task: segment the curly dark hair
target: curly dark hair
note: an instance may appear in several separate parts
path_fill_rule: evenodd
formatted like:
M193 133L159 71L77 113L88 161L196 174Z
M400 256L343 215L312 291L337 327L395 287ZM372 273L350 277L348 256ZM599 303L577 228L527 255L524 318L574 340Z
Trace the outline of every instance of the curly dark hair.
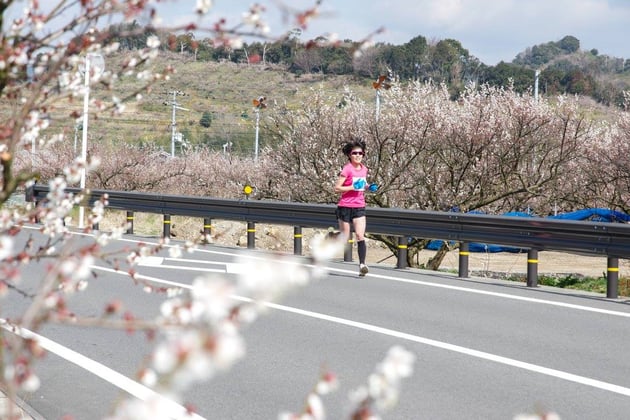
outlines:
M342 151L348 158L351 152L354 148L359 147L365 152L366 150L366 145L365 141L359 138L354 138L348 142L343 146Z

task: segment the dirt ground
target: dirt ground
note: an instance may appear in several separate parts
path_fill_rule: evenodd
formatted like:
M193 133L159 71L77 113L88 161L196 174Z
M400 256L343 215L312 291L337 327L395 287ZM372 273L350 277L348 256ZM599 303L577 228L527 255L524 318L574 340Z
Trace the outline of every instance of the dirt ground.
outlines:
M597 277L606 276L607 260L605 256L590 256L548 251L541 251L538 255L539 264L538 269L539 274L560 275L574 274L578 276ZM469 260L469 270L471 274L477 276L494 277L515 274L525 274L527 270L527 253L471 253ZM286 252L293 252L293 228L273 225L256 224L256 248ZM247 243L246 224L242 222L212 221L212 242L220 245L246 247ZM173 217L171 230L175 240L193 240L198 238L203 228L202 220ZM162 227L161 216L157 215L135 214L134 233L160 236ZM368 240L368 248L367 263L373 265L396 266L396 260L392 253L378 242ZM122 226L125 222L125 212L110 213L101 224L101 229L106 230L115 225ZM456 272L458 268L458 251L448 252L440 269ZM303 229L303 253L309 255L308 242L314 235L326 233L325 229ZM630 272L630 260L619 260L620 277L627 277ZM426 263L436 252L424 250L420 253L417 260L420 264ZM353 252L353 260L357 260L356 248ZM344 258L342 253L339 258Z
M538 273L550 275L566 275L570 274L587 277L605 277L607 269L607 257L588 256L549 251L538 252ZM527 253L504 253L471 253L469 257L469 271L477 276L490 277L497 275L527 274ZM379 249L369 250L368 259L374 262L378 262L387 257L382 263L395 265L396 261L387 250ZM459 263L459 256L456 250L448 253L442 264L441 269L457 271ZM630 274L630 261L619 260L620 276ZM436 252L431 251L422 251L419 256L420 263L428 261Z

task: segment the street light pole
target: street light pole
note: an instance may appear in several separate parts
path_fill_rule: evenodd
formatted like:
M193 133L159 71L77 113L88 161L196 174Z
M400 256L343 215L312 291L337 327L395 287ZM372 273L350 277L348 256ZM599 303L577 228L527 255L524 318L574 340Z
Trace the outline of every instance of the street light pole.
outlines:
M381 88L388 89L392 86L390 82L391 77L384 75L380 75L376 81L372 83L372 85L376 92L375 115L375 120L378 122L380 114L380 94Z
M260 110L266 108L266 97L262 96L257 99L253 100L256 115L255 128L255 139L254 158L257 162L259 151L259 128Z
M259 139L259 127L260 111L257 107L255 111L256 115L255 134L255 146L254 155L256 161L258 159Z
M175 92L173 92L172 109L171 138L171 157L175 157L175 138L177 130L176 129L176 107Z
M87 138L89 105L90 83L91 73L94 73L95 77L100 77L100 75L104 69L104 62L103 57L99 54L88 53L85 58L84 77L84 101L83 108L82 145L81 156L84 167L81 169L80 186L81 190L84 190L86 182L87 158ZM84 228L84 207L80 205L79 212L79 228Z

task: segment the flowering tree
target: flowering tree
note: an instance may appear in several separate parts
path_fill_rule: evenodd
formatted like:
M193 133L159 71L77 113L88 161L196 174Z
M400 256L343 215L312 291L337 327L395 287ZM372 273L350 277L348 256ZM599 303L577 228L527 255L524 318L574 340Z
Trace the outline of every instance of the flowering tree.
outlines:
M630 93L626 92L625 110L616 110L613 121L601 128L596 142L592 142L587 149L588 157L585 162L582 172L584 178L581 194L575 194L570 197L578 206L588 202L597 207L618 208L626 213L630 212L629 198L630 186L630 141L630 115L628 111L630 104Z
M286 186L288 196L297 201L337 202L331 187L344 159L339 148L352 135L363 137L367 143L367 163L373 181L378 183L380 189L366 198L369 203L382 207L416 208L425 210L502 212L516 210L533 210L542 216L560 206L570 211L575 204L592 205L599 190L589 196L585 194L587 181L584 168L590 168L589 177L603 172L590 156L606 143L599 142L601 133L617 133L616 140L625 133L627 114L612 125L617 129L606 128L604 121L589 117L589 109L580 106L577 98L536 99L532 96L519 94L510 88L470 87L454 102L445 87L426 83L411 82L405 85L395 83L391 89L382 92L382 101L377 118L371 105L355 98L348 92L331 99L321 92L314 92L298 109L273 111L269 118L270 129L280 141L275 152L280 170L276 173L279 179L292 179ZM408 248L408 264L413 265L416 253L429 241L415 238ZM386 244L393 252L397 252L398 238L371 235ZM438 268L441 253L430 264L430 268ZM597 188L610 188L610 184L597 182Z
M48 2L2 0L0 4L0 94L4 122L0 130L0 299L16 293L31 300L23 314L6 319L0 315L0 383L12 399L20 391L28 392L38 388L39 381L33 362L44 354L34 333L49 321L70 325L95 325L123 330L146 330L157 338L157 346L141 371L140 381L158 391L168 393L178 402L183 400L186 390L196 382L210 378L214 372L227 369L244 354L239 328L255 319L258 312L257 301L274 299L288 288L302 285L319 274L319 269L295 264L283 264L288 257L269 258L251 271L256 277L244 276L235 284L220 278L197 278L189 291L156 287L137 273L133 267L144 258L166 250L168 238L155 245L104 253L103 247L119 237L126 227L120 226L107 233L92 232L91 227L101 221L107 202L106 196L89 210L86 232L95 234L93 243L68 249L69 231L64 221L72 221L71 211L89 192L72 195L65 188L87 178L87 187L152 190L184 184L182 180L202 172L203 154L189 161L163 158L153 151L110 142L91 147L83 158L62 142L69 136L59 121L71 121L74 127L81 116L71 104L87 98L90 86L98 83L111 93L111 98L90 98L89 109L116 114L124 113L127 102L137 100L158 81L167 81L175 70L171 65L157 72L148 66L156 56L160 41L157 36L147 36L145 48L126 55L116 68L108 68L102 73L89 69L86 54L107 56L118 49L117 39L139 34L143 29L137 25L103 26L103 22L144 20L153 27L164 27L151 1L121 0L60 0ZM168 293L157 319L139 319L127 310L123 298L107 303L98 317L69 313L67 299L79 299L92 273L90 267L99 260L128 273L131 279L151 293ZM238 48L244 35L271 38L264 16L264 7L257 4L244 13L243 21L230 26L224 19L205 29L194 23L167 29L208 32L212 44ZM173 411L173 405L156 394L146 401L128 400L118 406L111 418L159 418L191 414ZM9 206L9 198L20 189L31 185L38 179L49 184L50 190L45 205ZM34 296L22 288L22 272L29 264L44 260L49 262ZM334 240L319 239L311 244L316 265L341 249L342 245ZM41 222L40 232L47 240L41 246L31 239L18 247L16 239L25 224L37 220ZM314 7L300 11L287 8L283 11L304 29L317 14L318 0ZM120 77L134 77L142 82L138 88L120 95L114 88ZM222 190L233 191L234 185L219 186L201 182L193 186L213 195ZM184 250L194 251L195 242L168 246L170 255L177 258ZM199 0L194 11L201 16L209 12L212 1ZM235 292L247 295L252 301L236 304L228 297ZM240 168L234 165L221 176L227 179ZM216 168L208 177L216 177Z

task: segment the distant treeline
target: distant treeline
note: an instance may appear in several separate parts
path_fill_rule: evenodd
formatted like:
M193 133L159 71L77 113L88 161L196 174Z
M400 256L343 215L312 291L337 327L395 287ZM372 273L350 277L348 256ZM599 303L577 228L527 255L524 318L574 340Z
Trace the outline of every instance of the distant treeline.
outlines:
M113 25L109 29L124 51L145 48L147 37L155 35L160 39L162 49L189 55L200 61L226 61L238 63L257 63L281 65L294 74L315 73L356 76L376 79L379 75L388 75L401 81L410 80L431 81L446 84L453 97L457 98L469 83L503 86L512 85L515 91L524 92L533 89L535 73L539 69L539 93L544 95L575 94L591 97L602 104L620 106L623 102L623 91L630 90L630 59L616 58L598 54L598 50L581 51L579 40L572 36L566 36L558 42L550 42L528 48L517 56L511 63L501 62L494 66L488 66L472 55L455 39L444 39L430 44L424 36L418 36L403 45L379 44L362 51L358 58L353 55L360 44L349 39L331 46L324 37L306 42L300 40L301 30L294 30L284 39L271 42L258 42L246 43L239 49L213 45L212 39L196 39L192 32L179 35L141 27L137 22L127 24Z

